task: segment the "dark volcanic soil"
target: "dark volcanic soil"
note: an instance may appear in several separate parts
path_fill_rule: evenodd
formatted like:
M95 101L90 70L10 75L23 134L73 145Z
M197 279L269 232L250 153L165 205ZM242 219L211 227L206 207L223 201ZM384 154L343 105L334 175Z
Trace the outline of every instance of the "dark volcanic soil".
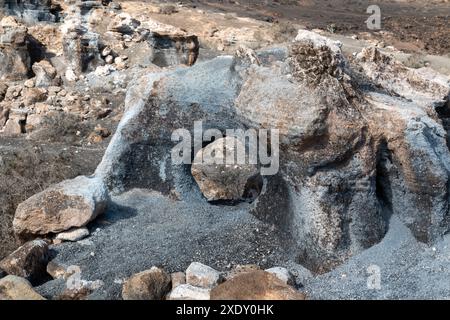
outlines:
M210 0L201 1L183 1L184 3L189 2L189 5L226 12L233 12L241 16L246 16L262 20L273 22L289 21L303 25L307 28L312 29L316 28L332 30L337 33L350 34L369 33L363 37L371 37L383 41L388 45L393 45L407 51L424 50L432 54L450 54L450 2L445 0L418 1L414 0L380 1L358 0L304 0L296 1L290 0L268 1L243 0L239 1ZM380 6L382 19L381 32L368 30L365 20L371 15L366 12L368 5L376 4Z

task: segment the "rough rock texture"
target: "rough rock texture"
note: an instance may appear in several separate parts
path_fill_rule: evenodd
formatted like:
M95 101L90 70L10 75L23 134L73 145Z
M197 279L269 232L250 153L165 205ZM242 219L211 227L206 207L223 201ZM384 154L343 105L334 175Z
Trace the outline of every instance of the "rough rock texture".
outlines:
M60 78L56 78L57 74L57 70L51 65L51 63L43 59L42 61L34 63L32 67L33 72L35 75L35 87L41 87L56 86L60 84L59 79Z
M210 201L217 200L239 200L243 198L247 183L252 178L259 173L256 164L249 164L247 159L246 163L239 164L232 160L229 164L230 159L235 159L237 154L237 149L245 150L244 144L238 139L234 137L227 137L218 139L199 151L194 158L191 168L192 174L204 196Z
M294 281L292 275L289 271L289 270L283 267L273 267L271 268L265 270L265 271L274 275L280 280L284 283L290 285L294 285Z
M74 229L67 230L69 231L59 233L56 237L57 240L66 241L78 241L83 239L89 236L89 230L86 228L74 228Z
M10 275L6 277L1 279L0 280L0 300L46 300L43 297L33 290L33 288L29 282L25 279L20 277Z
M106 186L112 194L124 193L121 204L136 214L128 217L129 221L142 221L143 201L164 208L168 224L175 208L182 208L179 217L185 218L186 209L196 208L189 222L203 223L212 217L218 221L233 224L230 217L237 217L251 223L246 214L250 212L293 242L286 242L291 258L315 272L325 272L353 256L380 242L386 233L390 216L396 216L409 228L416 238L429 244L437 242L449 229L449 172L450 154L446 144L446 134L440 118L450 90L447 82L422 70L402 72L395 85L371 75L370 60L356 59L350 62L344 59L337 44L311 32L302 31L294 42L285 47L257 53L259 60L243 59L237 56L223 56L188 67L179 67L146 74L131 85L127 92L124 115L94 176L90 189ZM221 219L214 215L219 209L203 199L188 166L173 164L170 158L172 149L178 142L171 139L174 130L185 128L193 137L195 120L203 120L203 129L279 129L279 170L276 175L264 177L260 195L253 203L240 206L218 207L226 215ZM112 235L109 230L105 236L98 235L92 244L96 249L114 245L107 241ZM73 260L78 247L66 245L61 247L60 255L66 260ZM204 244L211 230L196 229L192 241ZM430 82L425 91L414 87L414 95L406 95L411 89L407 82ZM396 78L388 64L380 71L384 79ZM136 188L149 190L156 193L143 199ZM246 250L256 251L260 244L252 244ZM152 210L150 216L160 218L161 214ZM180 225L174 225L174 232L178 232ZM101 264L109 259L102 255ZM115 222L126 225L126 221Z
M259 270L240 274L223 283L211 291L211 300L305 300L305 295L297 291L280 280L275 276L265 271Z
M49 258L48 244L43 240L35 240L26 243L19 248L4 259L0 261L0 268L9 274L25 278L33 283L45 278L46 274L46 268Z
M187 284L183 284L178 286L170 292L167 298L167 300L209 300L210 298L210 289L197 287Z
M160 268L152 267L151 269L134 275L123 284L122 296L124 300L162 300L169 291L170 291L171 279L170 275Z
M64 265L56 263L57 262L51 261L47 264L46 270L49 275L52 276L53 279L66 278L72 274L68 271L68 267Z
M14 15L19 17L28 23L35 23L41 21L48 21L53 22L57 21L59 17L58 13L59 9L55 2L51 0L6 0L3 6L6 13L10 15Z
M183 272L175 272L171 274L171 278L172 290L178 286L184 284L186 284L186 274Z
M82 227L94 219L105 210L108 198L108 193L104 185L94 177L85 177L81 176L76 179L60 183L42 192L35 195L19 205L13 223L14 229L17 235L24 237L57 233L67 230L73 227Z
M257 270L261 270L261 268L259 266L255 265L238 265L233 268L233 269L226 273L224 277L226 281L234 277L243 273L252 272Z
M198 199L189 202L176 200L153 191L134 189L120 195L112 196L107 212L91 224L90 229L102 229L91 233L90 238L77 242L66 242L50 246L56 256L52 261L65 266L78 265L83 271L83 278L93 281L101 278L105 285L96 296L102 299L121 299L122 281L154 265L163 267L168 272L176 272L186 269L194 261L201 261L217 270L227 270L229 263L251 264L260 263L266 268L276 265L281 265L288 259L291 240L284 234L275 230L270 226L260 221L248 212L247 204L226 207L226 215L223 206L210 205L203 199L199 191L192 190L192 194L197 194Z
M0 80L22 80L27 78L29 74L31 66L31 60L28 48L28 37L27 28L23 25L17 22L14 18L9 16L2 19L0 23Z
M186 270L186 283L190 285L205 288L212 288L216 286L220 282L221 278L220 272L210 267L203 264L197 262L193 262Z

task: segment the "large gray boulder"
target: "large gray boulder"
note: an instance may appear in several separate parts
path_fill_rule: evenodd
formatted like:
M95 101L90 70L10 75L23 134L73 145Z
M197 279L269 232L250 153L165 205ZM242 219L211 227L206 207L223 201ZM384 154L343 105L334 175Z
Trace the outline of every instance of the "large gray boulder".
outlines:
M450 154L446 144L446 134L435 108L448 101L449 87L441 78L431 78L419 72L413 75L433 84L425 99L406 99L394 94L387 83L375 81L363 68L345 60L338 44L311 32L303 31L289 47L257 53L258 59L224 56L186 68L181 67L144 75L133 83L127 92L125 113L107 150L91 181L108 188L110 193L117 194L135 188L149 189L184 202L200 202L205 209L210 208L192 176L189 164L178 164L171 161L172 149L181 142L172 136L179 128L194 138L186 151L197 150L202 141L195 141L195 121L202 120L202 130L214 128L224 133L228 129L279 129L279 153L274 173L264 176L259 197L245 209L262 220L274 225L292 240L291 251L295 260L316 272L324 272L380 241L387 231L389 215L397 215L420 241L433 243L449 230L449 172ZM384 78L395 77L387 67ZM402 79L408 81L408 71Z

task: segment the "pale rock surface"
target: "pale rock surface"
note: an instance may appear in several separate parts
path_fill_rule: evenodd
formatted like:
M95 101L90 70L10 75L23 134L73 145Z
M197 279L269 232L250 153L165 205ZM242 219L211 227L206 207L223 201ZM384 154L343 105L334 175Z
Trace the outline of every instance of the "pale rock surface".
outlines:
M45 300L43 297L33 290L33 288L29 282L25 279L17 276L10 275L0 279L0 300Z
M203 264L197 262L193 262L186 270L186 283L190 285L199 287L204 288L211 288L217 285L221 281L221 277L220 272L210 267Z
M273 267L271 268L265 270L265 271L274 275L280 280L284 283L290 285L294 285L294 281L292 275L289 271L289 270L283 267Z
M206 288L202 288L193 286L189 284L183 284L176 287L176 288L171 291L167 298L167 300L210 300L210 294L211 290Z
M234 137L220 138L211 143L197 153L193 161L191 169L192 174L204 196L210 201L217 200L240 200L243 196L248 180L256 175L258 171L256 164L248 164L248 158L245 159L245 163L237 163L233 160L231 164L227 164L228 160L237 158L238 149L245 150L244 144L238 139Z
M75 228L64 232L59 233L56 237L56 239L64 241L70 241L75 242L83 239L89 236L89 230L86 228Z
M94 219L105 210L108 198L108 191L101 181L99 182L97 178L80 176L78 178L60 183L42 192L35 195L19 205L17 209L13 224L14 229L17 234L24 237L28 236L45 235L49 233L57 233L68 230L74 227L82 227Z

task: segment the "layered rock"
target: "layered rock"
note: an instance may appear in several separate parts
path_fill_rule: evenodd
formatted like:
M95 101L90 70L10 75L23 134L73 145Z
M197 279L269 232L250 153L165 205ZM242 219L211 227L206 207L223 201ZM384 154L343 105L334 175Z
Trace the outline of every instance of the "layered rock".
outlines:
M23 25L17 22L15 18L8 16L2 19L0 23L0 80L6 80L13 81L26 79L29 75L31 66L31 60L28 47L29 43L28 38L27 28Z

